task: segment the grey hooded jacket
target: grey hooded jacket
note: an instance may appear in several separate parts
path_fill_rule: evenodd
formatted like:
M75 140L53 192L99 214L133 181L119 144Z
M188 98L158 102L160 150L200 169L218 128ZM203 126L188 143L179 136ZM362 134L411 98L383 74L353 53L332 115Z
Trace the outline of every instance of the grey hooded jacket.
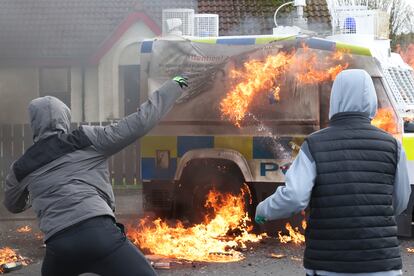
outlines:
M83 126L77 131L83 139L86 146L71 151L41 166L23 177L16 177L16 166L13 171L13 166L21 160L14 163L6 179L4 204L10 212L19 213L33 206L39 220L40 228L45 235L45 241L56 233L66 228L89 218L104 215L114 216L115 205L107 161L110 156L119 151L147 133L172 107L181 94L181 89L175 81L168 81L159 89L151 94L148 101L142 104L137 112L122 119L116 124L103 127L97 126ZM53 97L48 96L32 100L29 106L29 112L35 143L49 144L47 139L68 135L71 117L69 108L59 100ZM48 154L40 154L42 158Z
M287 172L285 178L285 186L279 187L274 194L267 198L257 206L256 212L256 216L261 216L268 220L274 220L283 218L287 218L303 210L308 206L317 174L315 162L309 150L306 141L302 146L298 155L290 168ZM333 85L331 94L329 118L332 118L335 114L345 112L364 112L372 119L375 115L377 111L377 96L370 76L364 70L346 70L339 74ZM402 213L407 207L411 191L409 182L406 155L400 144L400 158L398 163L393 196L393 204L396 215ZM357 276L392 276L401 275L402 271L391 271L371 273L360 273L348 274L325 271L316 271L306 270L307 274L312 275L318 275L341 276L350 275Z

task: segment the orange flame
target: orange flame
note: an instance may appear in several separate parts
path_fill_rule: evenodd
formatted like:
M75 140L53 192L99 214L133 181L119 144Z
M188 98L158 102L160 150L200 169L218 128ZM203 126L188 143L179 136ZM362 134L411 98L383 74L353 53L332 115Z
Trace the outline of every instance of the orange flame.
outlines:
M392 133L397 133L397 125L395 117L392 108L381 108L380 110L379 108L375 117L372 121L371 124L387 132Z
M414 248L407 248L407 252L410 253L414 253Z
M285 227L288 231L290 235L282 235L282 231L278 231L278 235L280 243L285 243L292 242L299 245L303 243L305 240L305 236L299 231L299 227L297 227L293 228L290 223L286 223ZM303 230L306 230L307 226L307 222L305 216L306 214L304 210L302 210L300 215L304 216L303 221L302 219L301 225Z
M409 44L405 49L401 49L403 48L399 45L397 45L397 50L396 48L397 53L399 53L404 61L414 69L414 44Z
M307 222L304 218L302 221L302 229L306 230L307 226Z
M27 225L25 226L23 226L21 227L16 230L18 233L28 233L32 231L31 227Z
M237 84L220 104L222 114L227 117L237 125L239 124L246 114L254 96L259 92L264 91L274 91L275 99L279 98L280 87L276 83L277 78L279 78L286 69L287 65L292 62L294 54L290 53L281 52L276 55L269 55L264 61L258 60L251 60L245 63L243 70L232 70L230 76L233 79L237 79L239 80Z
M0 273L4 273L3 268L2 270L2 265L9 263L16 262L20 262L24 265L28 265L29 261L29 260L24 258L18 254L12 249L8 247L3 247L5 248L0 248Z
M278 237L280 242L284 244L284 243L288 243L291 242L298 245L302 244L305 240L305 236L299 232L299 227L297 227L293 228L289 222L285 225L286 230L288 230L289 234L290 235L282 235L282 231L278 231ZM306 222L304 219L302 222L302 228L305 229L306 229Z
M214 217L205 216L204 221L206 222L189 227L185 227L182 222L178 221L174 227L169 226L166 222L159 219L151 222L147 219L141 220L137 229L128 229L128 236L136 245L151 252L151 253L167 257L191 261L224 262L229 262L238 261L244 259L244 255L235 249L246 248L246 242L259 242L266 234L256 235L249 233L252 227L248 225L251 221L244 207L245 203L244 197L247 193L244 188L239 195L227 194L223 194L215 190L210 191L206 201L205 206L214 210ZM229 232L238 234L230 236Z
M34 235L36 239L41 240L45 237L44 236L43 233L35 233Z
M340 72L348 68L349 64L344 62L344 57L346 53L339 51L334 52L329 56L323 59L319 57L315 51L309 51L308 47L303 47L303 53L291 52L280 52L275 55L269 55L263 60L252 59L244 63L242 69L235 69L230 72L230 78L236 83L226 97L221 101L220 106L222 115L239 127L241 122L244 118L254 98L261 93L267 93L271 91L276 101L280 101L280 87L282 77L288 72L294 73L298 84L302 85L313 84L335 79Z

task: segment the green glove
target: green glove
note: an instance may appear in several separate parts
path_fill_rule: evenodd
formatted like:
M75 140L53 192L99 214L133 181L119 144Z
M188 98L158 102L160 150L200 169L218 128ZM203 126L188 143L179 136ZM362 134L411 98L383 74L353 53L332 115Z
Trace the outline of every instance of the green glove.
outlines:
M188 78L186 77L181 76L177 76L173 78L173 81L177 82L180 86L181 88L186 87L188 87Z
M259 224L264 224L266 222L266 218L261 216L256 216L255 218L255 222Z

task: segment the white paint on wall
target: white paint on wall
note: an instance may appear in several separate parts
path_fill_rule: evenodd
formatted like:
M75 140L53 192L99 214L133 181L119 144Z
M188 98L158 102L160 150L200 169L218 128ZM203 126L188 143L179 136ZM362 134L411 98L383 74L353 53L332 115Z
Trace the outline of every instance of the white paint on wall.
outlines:
M139 43L145 39L154 37L155 35L143 22L137 22L129 29L113 47L101 60L99 64L99 119L102 121L120 118L123 116L121 107L119 105L124 103L120 101L119 80L119 65L126 65L139 64ZM133 51L134 45L136 45L136 56Z
M140 64L140 44L142 40L156 36L143 22L138 22L132 26L126 32L105 56L100 61L98 66L85 67L85 100L84 106L85 120L89 122L105 121L122 117L124 113L122 91L123 87L119 80L119 66ZM27 111L27 106L31 100L39 96L39 67L31 67L18 66L14 67L0 67L0 123L28 123ZM72 122L78 122L82 121L82 69L79 65L71 68L71 77L70 75Z
M39 96L38 73L38 69L35 67L0 67L0 124L9 123L29 123L27 108L31 100Z
M81 122L82 120L82 71L81 67L72 67L71 70L71 86L70 84L71 90L71 106L72 118L72 122Z
M99 122L99 105L98 80L98 67L86 67L85 70L85 120L88 122Z
M125 47L123 51L121 53L119 60L119 65L135 65L140 64L140 54L141 42L133 42L133 43Z

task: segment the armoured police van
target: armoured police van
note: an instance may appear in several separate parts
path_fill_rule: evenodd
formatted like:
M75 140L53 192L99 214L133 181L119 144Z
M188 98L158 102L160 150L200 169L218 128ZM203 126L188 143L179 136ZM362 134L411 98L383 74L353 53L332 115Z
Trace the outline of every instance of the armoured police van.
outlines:
M171 112L147 135L141 139L141 172L144 196L144 209L161 215L185 217L194 222L201 220L200 214L204 207L205 196L212 188L225 192L238 192L243 185L249 185L253 204L247 204L250 212L254 213L255 205L275 191L276 187L284 184L284 174L295 157L307 135L327 126L330 93L333 79L300 86L294 77L295 72L286 72L282 82L276 83L281 89L280 99L275 99L270 91L256 96L249 107L249 112L239 125L226 119L221 112L220 103L232 88L231 71L241 67L248 60L261 58L283 51L300 53L304 51L312 51L320 58L328 57L338 50L346 54L346 68L362 68L371 75L378 95L379 108L390 110L396 125L393 135L401 139L403 132L401 115L389 84L392 78L387 80L380 62L367 48L324 39L305 37L247 36L243 37L193 38L168 37L144 41L141 46L141 95L147 95L158 88L165 81L178 74L188 74L190 85ZM409 235L412 217L413 195L408 209L401 220L400 234ZM411 146L414 141L409 137L403 137L409 159L414 160L414 153Z

